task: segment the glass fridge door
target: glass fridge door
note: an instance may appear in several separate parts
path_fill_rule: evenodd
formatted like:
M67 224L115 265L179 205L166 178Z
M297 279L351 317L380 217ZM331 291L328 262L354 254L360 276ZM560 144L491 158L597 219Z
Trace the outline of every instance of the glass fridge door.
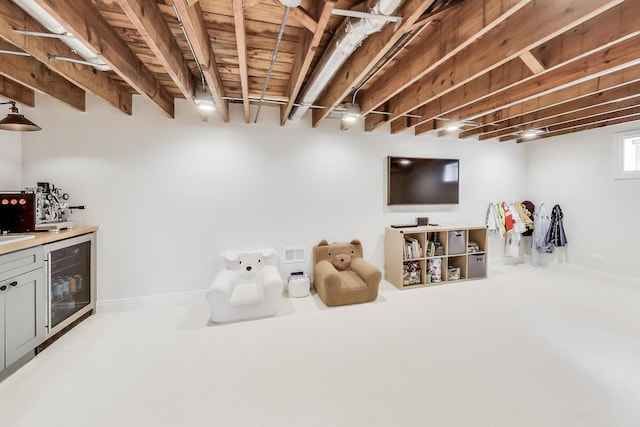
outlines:
M50 252L50 273L51 287L50 291L51 305L51 311L50 328L54 328L60 323L85 307L91 304L91 241L81 243L55 250Z

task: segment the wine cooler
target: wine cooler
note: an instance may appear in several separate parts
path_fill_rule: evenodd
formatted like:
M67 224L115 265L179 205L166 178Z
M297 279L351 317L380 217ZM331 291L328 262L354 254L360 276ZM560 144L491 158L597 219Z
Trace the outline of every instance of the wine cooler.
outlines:
M96 291L96 276L95 272L96 258L96 250L95 233L91 233L45 245L45 255L48 297L47 324L47 338L61 331L74 322L95 309Z

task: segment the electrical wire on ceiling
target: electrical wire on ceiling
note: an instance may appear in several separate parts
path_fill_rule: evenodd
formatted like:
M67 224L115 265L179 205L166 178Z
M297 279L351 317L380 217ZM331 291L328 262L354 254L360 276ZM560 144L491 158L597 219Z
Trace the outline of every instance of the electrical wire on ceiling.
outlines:
M261 108L263 104L263 100L267 90L277 55L279 50L279 46L283 35L290 8L289 6L286 6L281 23L274 50L271 57L271 62L266 76L265 81L260 99L256 113L254 123L257 123L258 118Z

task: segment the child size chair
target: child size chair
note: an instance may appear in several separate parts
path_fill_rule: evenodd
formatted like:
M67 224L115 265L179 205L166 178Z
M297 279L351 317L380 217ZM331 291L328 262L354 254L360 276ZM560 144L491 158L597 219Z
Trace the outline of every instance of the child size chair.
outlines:
M276 314L280 303L283 298L283 283L277 267L277 255L275 250L271 249L258 250L228 251L221 254L225 262L225 268L218 273L208 291L206 297L211 309L211 322L228 322L272 316Z
M362 243L358 240L353 240L348 243L334 243L330 244L325 240L321 240L314 248L314 286L321 300L328 306L333 306L366 302L374 301L377 297L382 275L381 271L363 259Z

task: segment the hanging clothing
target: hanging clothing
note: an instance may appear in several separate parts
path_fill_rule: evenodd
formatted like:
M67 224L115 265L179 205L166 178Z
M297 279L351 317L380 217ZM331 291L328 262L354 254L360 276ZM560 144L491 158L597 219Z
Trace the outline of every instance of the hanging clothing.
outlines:
M495 204L490 203L487 209L486 216L486 222L487 228L489 233L499 234L502 235L501 229L501 225L496 214Z
M511 212L507 203L503 202L502 202L501 206L504 213L504 217L505 235L509 235L513 232L514 220Z
M533 221L535 210L535 205L530 201L525 200L521 203L525 216L529 219L525 220L525 225L527 226L527 230L523 234L523 236L530 236L533 234L534 226L534 221Z
M545 241L547 245L551 245L553 247L562 247L566 245L567 241L563 225L563 213L559 205L557 204L553 207L551 215L550 225L545 237Z
M518 209L519 203L516 202L509 205L509 210L512 214L513 222L513 227L514 233L520 234L526 231L526 226L522 218Z
M553 251L553 247L546 242L546 235L550 225L550 218L547 212L545 204L543 202L534 213L534 227L532 236L531 265L541 265L542 261L540 255L541 252L551 253Z

